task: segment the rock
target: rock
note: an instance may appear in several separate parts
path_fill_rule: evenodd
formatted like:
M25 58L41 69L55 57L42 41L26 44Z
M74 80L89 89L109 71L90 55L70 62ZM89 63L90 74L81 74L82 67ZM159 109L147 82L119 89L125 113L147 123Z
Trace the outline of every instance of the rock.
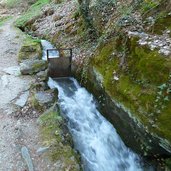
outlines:
M39 91L34 94L33 95L31 99L31 104L35 109L40 110L41 110L41 111L50 107L54 104L57 99L57 95L58 95L57 89L50 89L52 90L43 91Z
M54 9L53 9L50 7L47 8L47 10L46 8L44 12L45 16L49 16L54 14Z
M63 18L61 17L63 16L58 15L54 15L53 18L54 23L55 22Z
M36 152L40 155L45 152L50 148L48 147L40 147Z
M41 81L37 81L33 83L31 87L31 89L34 91L32 92L38 91L42 91L49 90L49 88L46 82Z
M36 31L38 29L36 24L33 24L31 27L32 32L33 31Z
M29 60L25 60L20 64L20 68L21 74L26 75L31 75L37 73L37 72L45 70L47 67L47 62L43 60L35 60L31 59Z
M22 156L24 159L27 165L29 171L34 171L33 165L29 152L30 151L26 148L28 147L23 146L25 147L22 147L21 152Z
M23 93L19 98L20 99L16 99L18 100L15 102L15 106L16 105L20 107L24 107L28 99L29 95L29 91L27 91Z
M41 71L36 74L38 81L47 81L48 79L48 71L46 69L45 71Z
M24 60L29 59L41 59L42 54L41 43L34 40L30 40L28 39L21 48L18 54L18 61L21 62Z
M49 90L44 92L42 91L36 93L35 97L39 103L40 104L45 105L43 104L54 103L54 98L56 98L57 94L54 88L53 90Z

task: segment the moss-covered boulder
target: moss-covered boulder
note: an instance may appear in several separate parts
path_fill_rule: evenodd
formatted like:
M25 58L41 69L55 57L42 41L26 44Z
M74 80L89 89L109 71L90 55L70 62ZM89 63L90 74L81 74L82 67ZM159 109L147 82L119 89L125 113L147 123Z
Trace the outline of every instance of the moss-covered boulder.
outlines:
M32 59L41 59L42 55L42 49L40 41L32 39L33 38L26 38L18 54L18 62L22 62L23 60Z
M103 111L106 117L113 123L124 140L125 140L126 144L136 150L139 150L146 155L158 154L163 155L171 155L171 117L171 74L171 58L161 54L156 50L152 50L145 46L140 46L138 43L138 39L126 37L126 34L121 35L109 39L108 42L102 43L98 48L93 59L92 57L87 70L87 86L97 97L101 103L104 109Z
M47 69L47 61L41 60L35 59L37 60L31 59L31 60L29 59L27 60L25 60L20 63L20 70L21 74L26 75L32 75L41 71L43 71Z

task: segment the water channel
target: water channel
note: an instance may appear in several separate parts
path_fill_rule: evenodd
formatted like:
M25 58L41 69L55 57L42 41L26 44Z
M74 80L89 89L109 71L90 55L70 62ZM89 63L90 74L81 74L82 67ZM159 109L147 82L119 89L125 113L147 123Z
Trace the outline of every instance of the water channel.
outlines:
M65 78L55 79L49 78L48 84L50 88L57 88L59 92L59 104L64 117L65 117L68 122L68 127L72 135L76 150L78 150L80 153L83 165L83 170L86 171L153 171L154 169L150 166L145 166L142 160L139 156L126 146L111 123L105 119L97 109L97 103L93 95L88 92L85 88L80 86L76 79L72 78ZM54 47L48 42L43 40L42 45L44 49L43 59L46 59L46 49ZM56 54L52 54L53 57Z

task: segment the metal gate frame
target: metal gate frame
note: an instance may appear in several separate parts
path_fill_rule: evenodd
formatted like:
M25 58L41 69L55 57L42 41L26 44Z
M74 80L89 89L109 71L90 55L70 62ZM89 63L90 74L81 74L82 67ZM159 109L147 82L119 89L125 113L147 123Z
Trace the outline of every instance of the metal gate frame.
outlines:
M47 49L47 59L48 63L50 63L50 59L59 59L60 57L60 59L63 58L69 58L69 63L70 63L68 67L70 74L65 76L71 76L71 66L72 62L73 50L70 48L60 48L58 49L54 48L52 49ZM52 57L50 58L49 53L51 51L58 51L59 53L59 57L55 58L57 57ZM61 52L63 51L69 51L69 56L63 56Z

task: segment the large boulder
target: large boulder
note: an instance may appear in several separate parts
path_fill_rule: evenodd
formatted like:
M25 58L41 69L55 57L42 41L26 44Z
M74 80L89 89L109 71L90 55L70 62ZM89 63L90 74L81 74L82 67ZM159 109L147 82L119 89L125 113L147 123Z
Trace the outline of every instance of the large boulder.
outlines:
M147 45L140 44L141 40L139 37L127 37L127 41L124 46L127 50L127 54L123 50L123 42L127 35L123 33L118 37L111 37L107 42L103 42L99 45L93 59L92 57L88 66L84 75L88 76L85 81L87 88L94 94L101 104L103 113L111 122L115 127L127 146L131 147L135 151L139 152L144 155L149 157L156 156L164 157L171 156L171 112L171 94L170 89L171 77L170 73L171 63L171 55L166 55L159 52L159 48L165 49L164 45L152 50L150 46L153 42L158 42L162 40L159 36L156 41L157 36L150 35L146 38L146 42L151 42Z
M47 69L47 62L43 60L37 60L39 59L33 60L35 59L28 59L30 60L25 60L21 62L23 63L20 63L20 68L21 74L26 75L31 75L37 73L41 71L43 71Z

